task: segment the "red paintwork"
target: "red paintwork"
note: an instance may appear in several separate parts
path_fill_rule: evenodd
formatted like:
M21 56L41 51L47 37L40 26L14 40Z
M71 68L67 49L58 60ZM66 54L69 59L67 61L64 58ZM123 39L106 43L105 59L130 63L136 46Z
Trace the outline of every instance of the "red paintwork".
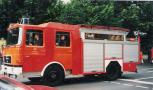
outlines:
M67 69L72 70L72 73L75 74L79 74L83 72L82 68L82 54L81 50L82 50L80 35L78 31L79 31L79 26L75 25L69 25L57 23L47 23L39 26L35 25L36 26L32 25L32 26L30 25L24 26L24 30L32 29L43 30L44 32L44 46L42 47L30 47L25 46L25 41L23 44L23 59L24 57L23 65L23 72L41 72L45 65L46 65L50 62L60 62L64 67L67 71ZM71 46L67 48L57 47L55 45L55 35L56 31L59 31L70 32L71 40L76 42L71 42ZM32 54L33 51L35 51L35 54ZM26 56L31 56L29 57L25 57ZM76 68L76 67L80 67L81 68ZM24 37L25 39L25 34ZM72 61L73 59L73 63ZM80 49L77 49L78 48Z
M124 71L127 72L125 71L130 72L137 72L137 63L133 62L128 62L130 63L123 63L123 71Z
M77 74L83 73L82 46L83 46L82 42L80 38L80 31L79 33L80 26L78 25L72 25L57 23L49 22L51 23L47 23L39 25L16 25L19 27L23 28L24 32L22 33L24 33L22 37L23 39L21 46L13 46L4 48L3 52L5 56L6 55L12 55L12 62L8 64L11 65L22 65L23 67L23 73L30 72L41 72L45 66L46 65L51 62L58 62L62 64L64 66L65 70L72 70L72 74L78 75ZM43 31L43 41L44 45L41 47L30 46L26 46L26 34L25 34L28 29L41 30ZM72 42L71 43L71 47L67 48L56 47L55 39L55 35L56 31L70 32L71 41L74 41ZM10 28L12 28L11 26Z
M16 87L22 88L22 90L58 90L55 88L46 86L38 85L26 85L17 81L14 79L10 78L6 76L0 75L0 79L6 81Z
M141 44L140 46L141 40L141 38L139 34L138 37L138 54L139 52L138 56L139 60L137 64L141 64L143 59L143 54L141 50Z
M14 46L7 48L6 48L3 50L4 54L14 55L12 59L13 59L10 65L22 65L23 67L23 73L28 72L41 72L45 66L46 65L51 62L58 62L62 64L65 70L72 70L72 74L74 75L83 74L83 43L80 37L80 28L83 27L89 28L106 29L114 30L129 31L128 29L120 28L116 27L100 26L89 26L73 25L57 23L49 22L51 23L46 23L39 25L18 25L18 26L23 28L24 32L23 37L22 35L23 41L21 45L22 46ZM43 43L44 45L39 47L33 46L26 46L26 34L25 34L28 29L41 30L43 31ZM71 43L69 48L56 47L55 39L56 41L56 31L70 32L70 39ZM124 66L125 70L130 71L135 69L135 64L133 63L127 63L129 64L124 64ZM105 59L105 50L104 52L104 61ZM132 66L128 67L130 66L128 65L134 65ZM130 70L127 69L131 68L130 69Z

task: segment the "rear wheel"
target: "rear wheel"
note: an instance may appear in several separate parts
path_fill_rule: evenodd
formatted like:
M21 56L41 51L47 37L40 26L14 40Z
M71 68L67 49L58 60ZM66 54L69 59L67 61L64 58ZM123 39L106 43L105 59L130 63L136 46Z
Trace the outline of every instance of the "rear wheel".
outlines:
M64 79L64 70L62 68L57 65L53 65L53 66L48 67L45 72L43 78L43 84L49 86L54 86L58 85L62 83Z
M117 63L118 64L114 63L109 63L111 64L107 67L106 71L107 75L106 74L107 80L111 80L110 81L118 79L120 76L121 78L121 74L122 74L120 65Z

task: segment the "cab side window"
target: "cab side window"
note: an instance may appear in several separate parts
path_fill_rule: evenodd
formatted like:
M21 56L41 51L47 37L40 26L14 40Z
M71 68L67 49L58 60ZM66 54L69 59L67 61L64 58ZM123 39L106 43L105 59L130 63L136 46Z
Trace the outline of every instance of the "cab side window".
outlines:
M43 46L43 32L40 30L27 30L26 35L26 45L31 46Z
M70 45L70 33L68 32L56 32L56 46L63 47L69 47Z

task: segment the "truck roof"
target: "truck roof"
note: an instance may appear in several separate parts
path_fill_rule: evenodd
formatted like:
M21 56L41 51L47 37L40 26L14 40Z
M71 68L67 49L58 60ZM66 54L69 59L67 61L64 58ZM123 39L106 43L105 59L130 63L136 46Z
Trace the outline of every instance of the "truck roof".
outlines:
M94 29L99 30L111 30L112 31L113 30L125 32L129 32L129 29L122 28L118 27L104 26L90 25L76 25L66 24L54 22L47 22L49 23L38 24L40 25L35 25L21 24L16 23L10 24L9 28L8 29L16 28L22 26L38 27L46 28L44 27L53 28L59 29L70 30L80 30L80 28L87 28L89 30L96 30Z
M88 28L92 30L96 29L99 30L97 29L102 30L113 30L122 31L129 32L129 29L122 28L118 27L107 26L103 26L91 25L81 25L82 28Z
M58 29L71 30L79 30L80 26L78 25L73 25L60 23L54 22L47 22L49 23L44 23L39 25L39 26L44 27L54 28Z
M92 30L96 29L97 30L111 30L124 31L122 32L126 31L124 32L129 32L129 29L122 28L118 27L104 26L90 25L76 25L66 24L53 22L49 22L47 23L41 24L38 26L45 27L49 27L61 29L72 30L76 29L74 30L78 29L79 30L81 28L86 28Z

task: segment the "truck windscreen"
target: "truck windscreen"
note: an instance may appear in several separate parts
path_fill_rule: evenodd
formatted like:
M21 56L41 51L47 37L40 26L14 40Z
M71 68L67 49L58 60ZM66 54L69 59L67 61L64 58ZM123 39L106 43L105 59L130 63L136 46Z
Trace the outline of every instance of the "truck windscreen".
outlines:
M19 36L19 28L15 28L17 29L9 30L7 37L7 45L14 45L18 44Z

